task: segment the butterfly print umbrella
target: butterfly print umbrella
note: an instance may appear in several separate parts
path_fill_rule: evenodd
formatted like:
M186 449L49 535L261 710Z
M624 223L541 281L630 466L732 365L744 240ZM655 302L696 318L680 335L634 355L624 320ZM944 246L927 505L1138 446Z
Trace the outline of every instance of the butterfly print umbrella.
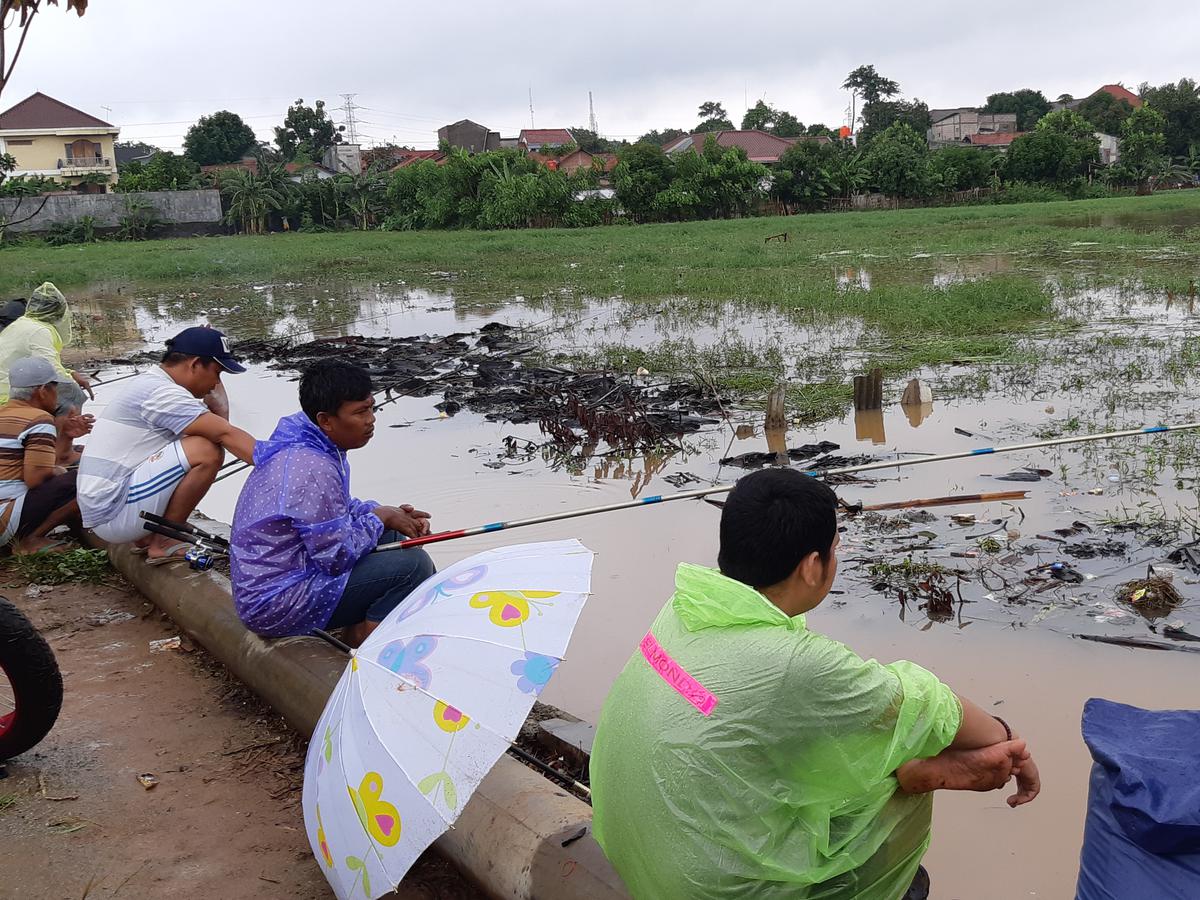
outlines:
M432 576L383 621L352 657L316 726L306 761L303 801L306 829L319 865L339 898L375 898L392 891L418 856L454 822L475 789L518 732L535 699L560 663L589 590L593 553L576 540L521 545L483 552Z

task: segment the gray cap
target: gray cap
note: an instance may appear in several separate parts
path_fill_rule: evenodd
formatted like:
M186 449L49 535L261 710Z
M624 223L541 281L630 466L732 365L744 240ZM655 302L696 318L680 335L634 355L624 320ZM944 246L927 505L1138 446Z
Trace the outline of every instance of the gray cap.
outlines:
M60 374L51 363L44 359L35 357L19 359L11 365L9 376L10 388L32 388L51 383L70 383L72 379Z

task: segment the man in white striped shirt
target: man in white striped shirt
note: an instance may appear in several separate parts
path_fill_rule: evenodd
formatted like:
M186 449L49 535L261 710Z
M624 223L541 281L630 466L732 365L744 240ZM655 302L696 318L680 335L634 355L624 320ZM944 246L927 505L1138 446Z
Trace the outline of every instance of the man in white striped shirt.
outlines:
M252 465L255 439L211 410L227 411L221 374L245 372L245 368L231 355L224 334L209 327L191 327L169 340L161 365L133 379L96 420L83 454L78 475L78 496L84 526L109 543L137 542L145 546L150 562L182 559L189 545L146 531L139 514L145 510L177 522L185 522L215 480L226 450Z

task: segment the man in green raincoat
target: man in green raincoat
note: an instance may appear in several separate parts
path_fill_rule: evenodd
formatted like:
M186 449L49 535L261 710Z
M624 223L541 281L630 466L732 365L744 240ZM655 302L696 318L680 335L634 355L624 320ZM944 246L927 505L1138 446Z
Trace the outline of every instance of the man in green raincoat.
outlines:
M832 900L889 900L924 897L928 879L919 865L930 839L933 789L994 790L1017 778L1017 791L1007 802L1014 807L1032 800L1040 789L1037 767L1008 725L957 695L927 670L905 660L885 666L807 628L804 614L824 600L836 574L836 498L830 487L793 469L770 469L743 477L726 502L720 524L719 570L680 564L674 592L612 688L599 720L591 762L595 836L635 898L653 900L754 897Z

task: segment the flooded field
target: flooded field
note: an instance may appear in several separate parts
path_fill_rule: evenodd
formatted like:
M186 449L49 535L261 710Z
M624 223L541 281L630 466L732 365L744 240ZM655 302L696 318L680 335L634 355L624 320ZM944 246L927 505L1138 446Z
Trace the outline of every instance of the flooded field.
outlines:
M354 489L358 495L430 509L435 529L464 527L732 481L746 470L723 460L829 440L836 456L902 459L1065 435L1199 419L1200 319L1193 294L1129 276L1107 278L1084 240L1067 259L1026 253L884 259L850 252L816 262L837 295L871 294L882 284L917 283L942 292L976 280L1033 279L1050 297L1046 314L964 358L921 365L935 336L845 309L789 309L667 298L654 302L560 296L480 298L480 291L415 289L398 282L270 283L185 291L113 283L94 285L78 309L96 359L126 353L133 343L156 344L183 325L209 321L239 339L433 335L470 332L494 321L521 327L541 363L608 367L631 378L700 377L722 386L730 418L655 447L626 452L602 444L561 451L536 422L513 423L463 409L449 415L435 407L442 397L405 397L381 410L376 439L353 457ZM1025 500L860 515L846 519L837 594L809 616L810 623L868 656L915 659L985 706L994 706L1029 740L1042 768L1045 792L1035 805L1013 812L996 795L940 797L929 864L936 898L1068 897L1073 888L1089 767L1077 726L1084 699L1097 695L1149 707L1197 706L1195 655L1085 642L1076 635L1147 639L1189 649L1169 633L1200 634L1200 573L1167 557L1200 535L1199 431L901 468L837 487L846 503L870 505L963 493L1028 490ZM564 661L543 699L594 720L609 685L670 593L677 562L714 563L719 510L699 501L683 501L436 545L431 549L440 565L498 544L576 536L597 552L593 594ZM236 423L262 437L297 404L290 374L256 364L247 375L227 379ZM847 377L900 354L909 362L888 370L883 411L855 415L848 405ZM764 434L760 406L765 389L781 376L790 380L797 419L784 433ZM1127 584L1145 578L1150 566L1179 592L1165 608L1151 606ZM220 482L201 508L209 517L230 519L241 478ZM933 405L902 408L898 399L909 374L932 385ZM1165 242L1146 266L1161 270L1176 251ZM800 408L806 389L823 389L822 404ZM98 387L97 408L115 388ZM106 367L102 379L128 370Z

